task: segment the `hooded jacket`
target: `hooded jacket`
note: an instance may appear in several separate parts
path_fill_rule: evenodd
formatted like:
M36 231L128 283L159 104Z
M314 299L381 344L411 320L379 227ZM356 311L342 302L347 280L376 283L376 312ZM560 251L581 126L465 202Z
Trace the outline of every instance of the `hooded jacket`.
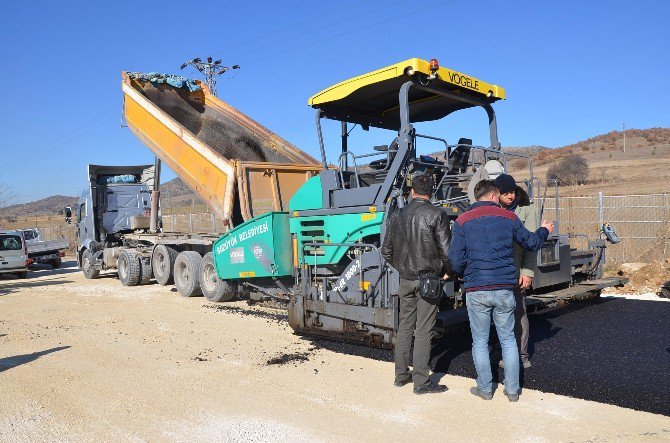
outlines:
M521 187L517 186L515 200L509 208L504 208L514 212L521 221L525 228L532 232L538 229L539 225L537 211L535 205L531 203L528 194ZM517 278L519 274L533 278L537 255L535 251L528 251L523 248L519 244L515 243L514 248L514 260L517 271Z

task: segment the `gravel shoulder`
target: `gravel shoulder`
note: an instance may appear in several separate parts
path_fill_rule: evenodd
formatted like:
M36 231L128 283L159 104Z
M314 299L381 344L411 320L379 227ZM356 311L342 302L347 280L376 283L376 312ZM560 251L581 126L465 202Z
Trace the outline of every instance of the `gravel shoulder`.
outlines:
M184 299L169 287L155 285L125 288L114 277L89 281L68 262L57 272L45 269L31 273L29 280L0 277L0 431L1 441L67 440L192 441L313 441L466 439L470 441L554 440L559 441L609 440L654 441L670 440L670 417L525 389L520 401L512 405L500 392L488 403L468 394L474 380L446 374L440 381L450 387L446 394L416 397L410 387L392 387L392 363L345 352L292 334L282 312L260 308L250 308L243 302L213 305L200 298Z

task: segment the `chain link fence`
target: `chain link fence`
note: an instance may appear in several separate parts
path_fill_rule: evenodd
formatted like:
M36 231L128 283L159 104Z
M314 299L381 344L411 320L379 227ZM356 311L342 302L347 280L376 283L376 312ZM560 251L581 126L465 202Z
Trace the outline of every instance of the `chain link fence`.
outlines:
M559 197L556 205L557 200L548 196L545 201L542 215L544 219L557 220L561 233L574 235L572 242L574 247L585 247L585 239L577 236L583 233L591 238L598 238L603 223L609 223L614 227L622 242L615 245L608 244L607 257L609 266L627 262L648 262L665 258L670 254L670 194L659 194L612 196L599 194L594 196L580 197ZM161 199L163 232L221 234L227 230L222 220L218 217L201 201L195 198L172 198L166 192ZM77 243L75 223L70 225L51 220L33 224L41 229L46 239L67 238L70 242L70 249L74 250ZM537 198L536 203L538 208L542 208L542 198ZM32 227L29 218L24 227Z
M558 220L561 233L574 235L585 234L592 238L599 236L602 223L608 223L614 227L621 242L615 245L608 244L607 256L608 264L614 265L626 262L648 262L666 258L670 250L670 194L660 194L608 196L601 193L595 196L581 197L560 197L556 208L556 199L547 197L545 204L543 218L547 219ZM537 204L541 206L541 199Z
M169 192L162 191L161 194L161 209L163 232L169 232L211 234L219 234L227 231L222 219L220 219L200 198L179 196L175 197L171 196Z

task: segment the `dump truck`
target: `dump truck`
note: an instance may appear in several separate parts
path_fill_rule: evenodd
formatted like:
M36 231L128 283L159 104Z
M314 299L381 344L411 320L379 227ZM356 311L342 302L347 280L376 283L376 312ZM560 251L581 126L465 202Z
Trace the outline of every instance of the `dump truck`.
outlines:
M176 76L123 72L122 87L124 98L124 115L127 125L156 156L155 164L125 166L87 165L88 186L81 195L75 211L78 238L77 255L78 264L87 278L97 278L101 271L116 270L123 285L130 286L149 283L153 278L160 284L175 284L182 296L200 295L204 285L206 297L222 302L234 294L212 294L200 280L202 257L212 250L212 244L222 233L197 233L165 232L162 228L160 209L160 169L164 161L187 185L204 200L229 230L264 212L287 210L289 200L297 189L320 170L318 161L211 94L205 85ZM202 270L209 280L214 275L212 264Z

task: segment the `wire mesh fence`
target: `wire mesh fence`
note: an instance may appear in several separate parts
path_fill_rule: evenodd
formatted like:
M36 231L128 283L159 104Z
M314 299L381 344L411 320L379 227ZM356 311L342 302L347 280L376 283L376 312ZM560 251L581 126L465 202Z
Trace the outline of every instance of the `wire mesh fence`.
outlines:
M557 206L555 198L547 198L544 203L542 218L558 221L560 233L576 235L584 234L591 238L598 237L603 223L610 223L615 229L622 242L615 245L608 244L607 256L608 264L614 265L626 262L646 262L666 258L670 253L670 194L658 194L611 196L599 194L594 196L578 197L559 197ZM168 194L162 196L161 203L163 232L221 234L228 230L222 220L203 203L193 198L171 198ZM55 224L52 220L34 224L41 229L46 239L68 238L71 249L75 249L77 243L75 223L68 225L62 222ZM577 243L586 240L575 236L572 241L575 246L585 247ZM542 199L535 201L539 209L542 205Z
M201 200L195 197L173 196L168 192L162 192L160 201L163 232L198 233L214 234L226 232L227 229L222 219L220 218Z
M69 243L68 251L75 251L77 243L76 228L74 224L69 225L65 223L64 218L61 224L50 224L44 225L44 223L34 223L34 226L22 226L23 229L36 227L41 231L42 235L45 240L67 239ZM47 223L53 223L52 221Z
M558 199L558 208L555 199L546 199L543 218L558 220L561 234L585 234L592 238L597 237L603 223L608 223L614 227L621 242L615 245L608 245L607 255L609 264L617 264L625 262L646 262L666 258L670 252L670 194L658 194L610 196L599 194L594 196L580 197L563 197Z

